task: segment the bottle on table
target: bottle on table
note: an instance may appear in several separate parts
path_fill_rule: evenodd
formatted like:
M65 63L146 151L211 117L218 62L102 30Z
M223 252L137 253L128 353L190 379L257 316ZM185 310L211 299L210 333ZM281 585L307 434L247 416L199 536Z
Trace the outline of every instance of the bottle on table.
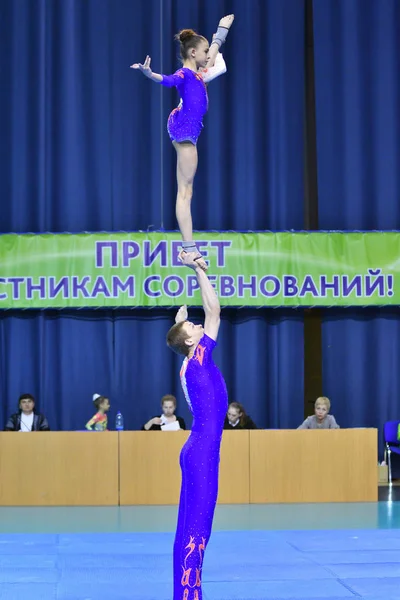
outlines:
M118 412L116 416L115 427L116 430L119 431L123 431L124 427L124 421L121 412Z

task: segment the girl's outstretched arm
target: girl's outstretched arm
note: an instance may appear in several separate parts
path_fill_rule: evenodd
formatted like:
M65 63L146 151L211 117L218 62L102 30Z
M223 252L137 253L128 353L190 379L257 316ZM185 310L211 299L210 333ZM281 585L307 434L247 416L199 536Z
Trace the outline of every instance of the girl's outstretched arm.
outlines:
M225 41L228 34L230 28L234 20L234 15L232 14L222 18L219 23L218 28L216 33L213 37L208 54L209 58L209 63L210 67L213 67L220 48Z
M140 70L145 76L153 81L161 83L163 79L163 76L159 74L155 73L153 73L150 67L151 59L147 54L144 64L139 63L135 63L129 67L131 68Z
M183 70L178 70L174 75L166 75L158 74L151 71L150 65L151 59L148 55L145 60L144 64L137 63L133 64L130 68L137 69L141 71L146 77L155 82L160 83L166 87L177 87L179 88L182 84L184 77Z

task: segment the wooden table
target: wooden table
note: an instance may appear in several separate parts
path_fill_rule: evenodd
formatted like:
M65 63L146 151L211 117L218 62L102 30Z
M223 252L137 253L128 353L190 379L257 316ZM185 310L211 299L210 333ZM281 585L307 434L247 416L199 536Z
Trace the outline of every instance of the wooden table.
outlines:
M126 431L122 432L37 432L32 435L0 432L0 506L158 505L178 503L180 480L179 453L190 432L150 432ZM278 430L224 431L221 452L219 502L223 504L376 501L378 492L377 469L377 429L351 429L347 430Z
M181 475L179 464L179 455L182 447L191 432L150 432L122 432L120 440L120 504L125 505L147 505L178 504L179 498ZM224 432L221 450L221 456L219 490L218 502L228 504L248 503L250 490L249 483L249 458L250 452L248 431L229 431Z
M339 430L287 430L251 431L250 436L250 503L289 503L354 502L377 501L378 494L377 447L377 429L341 429Z
M1 432L0 437L0 506L57 506L118 505L118 432L105 432L101 435L97 432L36 432L32 434L13 432Z

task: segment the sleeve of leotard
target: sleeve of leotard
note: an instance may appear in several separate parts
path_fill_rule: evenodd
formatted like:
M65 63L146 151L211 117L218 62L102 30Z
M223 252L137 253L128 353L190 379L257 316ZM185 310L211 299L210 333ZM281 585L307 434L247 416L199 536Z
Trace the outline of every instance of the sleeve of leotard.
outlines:
M162 78L161 85L162 85L166 87L175 87L179 88L183 83L185 75L182 69L178 70L178 71L171 75L166 75L162 74Z
M213 67L203 69L202 72L203 81L207 84L221 75L226 73L227 69L225 61L222 54L218 53Z
M208 364L212 359L212 352L217 344L217 342L211 338L205 333L197 345L194 357L199 362L201 366Z

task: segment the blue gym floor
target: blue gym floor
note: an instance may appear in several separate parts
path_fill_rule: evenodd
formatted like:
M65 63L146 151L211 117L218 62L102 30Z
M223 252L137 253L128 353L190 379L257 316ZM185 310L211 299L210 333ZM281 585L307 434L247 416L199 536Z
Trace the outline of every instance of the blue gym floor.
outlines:
M400 600L400 501L389 501L367 504L217 506L214 531L206 553L203 572L204 600L336 600L349 598L375 600ZM172 600L171 554L177 507L113 507L104 508L0 508L0 600Z

